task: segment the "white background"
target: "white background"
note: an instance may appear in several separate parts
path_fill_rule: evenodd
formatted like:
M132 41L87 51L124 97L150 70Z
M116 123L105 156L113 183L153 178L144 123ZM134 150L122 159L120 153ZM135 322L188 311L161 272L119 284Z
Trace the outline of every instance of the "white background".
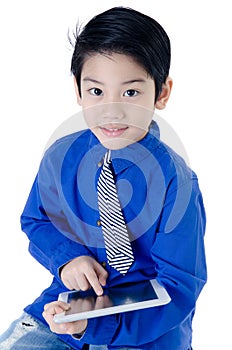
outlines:
M209 279L197 303L197 311L194 321L193 345L195 350L216 350L230 347L231 321L231 305L230 290L226 291L226 287L231 286L231 250L229 237L231 233L231 178L230 174L231 148L231 135L229 123L231 115L231 31L232 33L229 1L187 1L183 0L103 1L96 2L47 0L33 1L25 0L0 1L0 76L1 156L0 160L1 168L0 195L1 209L0 258L1 308L0 333L4 331L11 321L20 315L23 307L34 300L51 281L50 274L34 260L27 251L28 242L25 234L21 232L19 218L38 168L45 145L56 127L79 110L76 104L72 78L69 70L72 51L67 39L67 29L74 29L78 19L85 23L94 15L111 7L120 5L132 7L154 17L163 25L170 37L172 44L172 62L171 75L174 81L173 91L168 107L159 114L175 129L187 150L191 166L197 172L204 197L208 220L206 236L206 245Z

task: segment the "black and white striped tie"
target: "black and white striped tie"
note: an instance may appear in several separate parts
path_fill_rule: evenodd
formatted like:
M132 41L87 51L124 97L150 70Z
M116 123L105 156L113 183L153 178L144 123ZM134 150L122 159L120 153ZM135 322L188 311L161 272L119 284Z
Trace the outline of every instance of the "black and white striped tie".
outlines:
M100 174L97 186L98 192L98 203L101 223L107 255L108 263L122 274L126 274L134 260L132 248L130 242L127 229L118 197L113 175L111 168L111 153L109 149L105 155L103 167Z

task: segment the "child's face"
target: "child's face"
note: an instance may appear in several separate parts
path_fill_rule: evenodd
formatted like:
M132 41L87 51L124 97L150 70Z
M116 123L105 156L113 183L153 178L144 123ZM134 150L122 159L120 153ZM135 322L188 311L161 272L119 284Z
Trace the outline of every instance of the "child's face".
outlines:
M155 85L154 81L141 66L128 56L121 54L104 55L102 54L95 54L87 58L83 66L81 77L81 98L76 86L78 102L82 107L86 121L89 127L102 144L107 148L114 149L119 149L125 147L142 139L146 134L154 113L155 105Z

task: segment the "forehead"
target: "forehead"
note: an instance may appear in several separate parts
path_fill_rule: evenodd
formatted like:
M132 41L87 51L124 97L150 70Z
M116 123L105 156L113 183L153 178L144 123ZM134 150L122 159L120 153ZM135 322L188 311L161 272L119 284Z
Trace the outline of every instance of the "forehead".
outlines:
M114 79L116 80L122 78L126 80L131 80L135 78L138 79L143 79L148 80L153 79L148 76L148 74L144 68L144 67L137 62L130 56L123 54L114 53L110 54L103 54L97 53L86 57L81 73L83 79L87 76L91 76L91 78L97 77Z

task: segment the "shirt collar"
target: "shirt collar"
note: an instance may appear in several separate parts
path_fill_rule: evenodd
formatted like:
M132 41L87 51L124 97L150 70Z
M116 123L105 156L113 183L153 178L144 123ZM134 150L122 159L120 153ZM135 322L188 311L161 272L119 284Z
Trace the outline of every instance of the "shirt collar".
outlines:
M143 139L124 148L117 150L111 150L111 156L112 162L115 174L119 173L130 166L138 163L149 156L150 156L150 151L157 147L160 142L159 139L160 135L159 128L156 122L152 121L149 128L148 132ZM107 150L99 141L91 131L89 142L89 152L90 150L94 162L97 166L101 166L105 154Z

